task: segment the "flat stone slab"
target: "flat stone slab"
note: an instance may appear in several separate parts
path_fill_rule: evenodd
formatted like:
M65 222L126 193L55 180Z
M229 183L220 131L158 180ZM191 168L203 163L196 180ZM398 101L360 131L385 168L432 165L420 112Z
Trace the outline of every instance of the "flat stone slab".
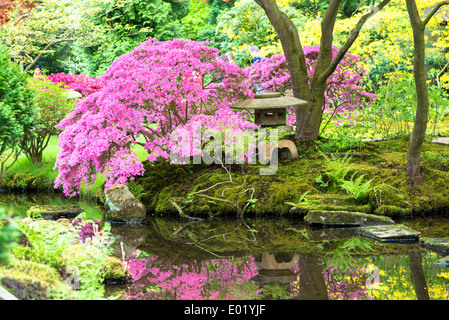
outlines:
M442 254L443 255L449 255L449 238L434 238L422 237L420 240L420 244L430 250L435 251Z
M369 226L360 228L360 234L367 237L382 241L389 242L410 242L418 241L421 233L413 230L406 226L398 224L399 225L385 226Z
M46 220L57 220L63 218L72 219L79 215L84 210L79 207L75 206L63 206L41 205L36 206L32 206L27 212L28 216L32 217L37 217L37 216L41 217Z
M390 225L394 224L394 221L388 217L369 214L359 212L341 211L332 211L314 210L310 210L304 218L304 221L313 226L338 227L354 227L374 225Z
M433 141L434 143L445 144L449 144L449 137L439 137L434 140Z

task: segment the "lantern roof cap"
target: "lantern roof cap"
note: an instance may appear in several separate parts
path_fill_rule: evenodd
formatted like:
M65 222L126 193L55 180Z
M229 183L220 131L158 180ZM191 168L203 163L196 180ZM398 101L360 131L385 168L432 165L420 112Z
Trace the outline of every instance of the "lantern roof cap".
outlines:
M294 97L284 96L277 92L265 92L256 94L253 99L248 99L241 101L230 108L237 109L255 109L253 110L262 109L284 109L288 107L294 107L307 104L309 102Z

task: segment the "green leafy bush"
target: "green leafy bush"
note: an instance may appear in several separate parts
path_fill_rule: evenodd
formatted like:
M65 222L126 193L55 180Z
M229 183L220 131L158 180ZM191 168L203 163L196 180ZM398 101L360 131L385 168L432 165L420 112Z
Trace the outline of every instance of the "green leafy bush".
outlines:
M0 211L0 264L8 264L10 257L10 251L15 247L19 237L19 233L15 224L12 220L6 218L6 214Z
M74 106L73 99L68 97L68 90L60 85L60 83L54 83L45 77L33 78L29 83L29 87L34 90L36 97L36 124L33 136L28 139L24 139L20 145L23 151L30 160L37 166L41 166L42 157L44 149L48 146L51 136L57 134L59 130L54 127L67 116Z
M8 53L4 45L0 44L0 180L7 171L17 159L20 151L17 147L20 142L24 139L28 139L32 136L34 109L34 100L33 91L27 87L28 79L27 74L21 72L20 67L10 61Z

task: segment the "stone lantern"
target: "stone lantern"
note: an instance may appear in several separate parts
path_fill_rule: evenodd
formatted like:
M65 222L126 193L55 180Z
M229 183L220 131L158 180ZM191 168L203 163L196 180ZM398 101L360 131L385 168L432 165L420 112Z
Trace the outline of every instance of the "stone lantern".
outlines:
M230 107L234 109L241 109L250 110L254 109L255 113L255 123L263 127L267 127L286 126L286 108L299 106L307 104L307 101L292 97L281 96L281 94L277 92L265 92L256 94L254 99L246 99Z
M255 120L254 122L262 127L275 127L286 126L286 109L289 107L294 107L306 105L309 102L293 97L281 96L281 94L277 92L266 92L256 94L254 99L246 99L230 107L233 109L255 110ZM276 146L267 146L266 156L271 159L274 155L279 156L280 159L294 159L298 158L298 152L296 146L293 141L284 139L279 141Z

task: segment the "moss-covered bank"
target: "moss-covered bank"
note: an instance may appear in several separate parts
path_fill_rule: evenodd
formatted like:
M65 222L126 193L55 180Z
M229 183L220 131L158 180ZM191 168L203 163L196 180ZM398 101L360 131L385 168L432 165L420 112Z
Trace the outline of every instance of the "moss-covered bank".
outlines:
M371 180L367 197L358 200L351 194L345 191L332 181L316 182L317 177L326 175L331 169L326 163L325 158L319 153L315 142L305 141L297 141L299 158L295 160L281 160L276 175L260 175L260 165L238 165L226 166L231 175L220 165L170 165L165 162L145 163L145 175L128 184L132 193L140 199L150 215L177 216L181 210L187 215L199 217L240 214L261 216L284 215L302 216L309 210L351 211L355 212L372 213L394 217L409 217L414 215L438 212L446 212L449 207L449 191L446 187L449 177L449 146L426 142L422 151L422 183L412 183L405 171L408 142L407 138L387 141L367 142L353 152L346 165L352 165L346 176L347 181L355 173L354 179L364 174L363 182ZM43 190L54 190L55 171L44 169L37 172L50 174L33 177L33 170L10 171L0 182L0 189ZM105 201L102 188L105 179L100 179L94 186L88 189L83 188L82 194Z
M221 165L169 165L165 163L145 163L145 176L136 180L142 187L139 191L138 196L147 208L149 213L157 215L177 215L180 207L185 214L193 216L235 215L245 209L244 215L302 215L310 209L352 211L385 215L393 217L406 217L433 212L446 212L449 207L449 190L446 186L449 179L449 167L445 160L449 158L449 146L432 143L424 143L422 158L422 183L413 183L405 171L406 163L407 139L376 142L368 142L347 160L351 167L346 176L347 181L354 174L354 179L364 174L363 181L372 180L366 197L358 200L331 181L327 181L327 185L316 182L316 178L330 171L325 159L311 142L297 142L300 159L280 161L276 175L259 175L259 165L234 165L229 168L230 176ZM297 210L291 210L294 202Z

